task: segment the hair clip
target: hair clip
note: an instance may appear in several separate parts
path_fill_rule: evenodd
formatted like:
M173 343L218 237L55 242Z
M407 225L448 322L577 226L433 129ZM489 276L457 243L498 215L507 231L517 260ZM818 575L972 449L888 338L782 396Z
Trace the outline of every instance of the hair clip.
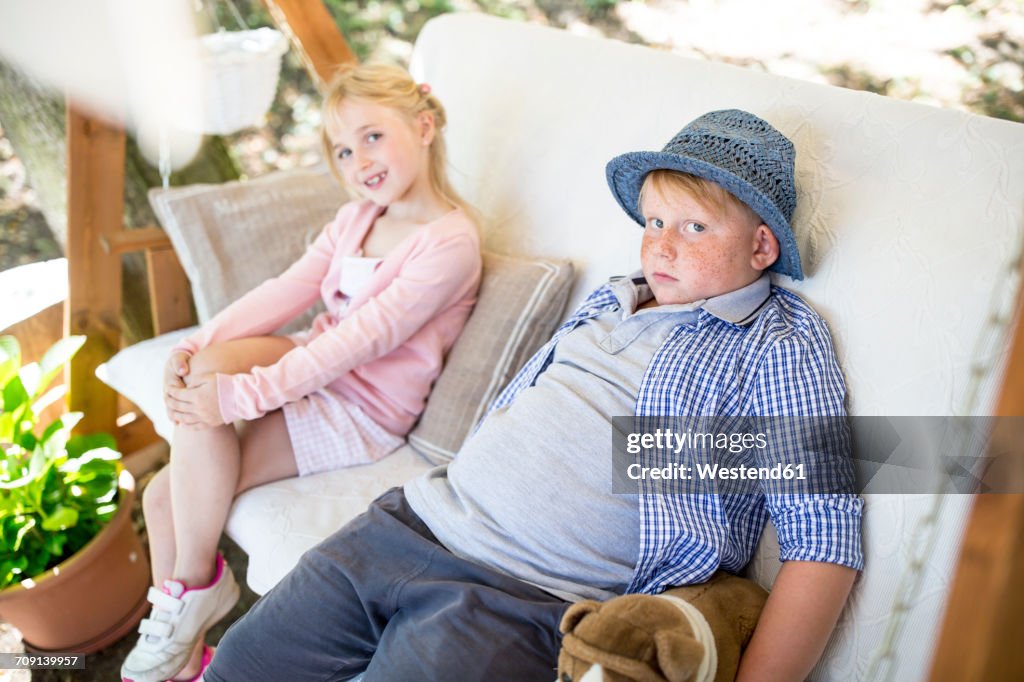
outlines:
M431 89L430 85L426 83L419 84L419 90L421 94L426 95L431 94Z

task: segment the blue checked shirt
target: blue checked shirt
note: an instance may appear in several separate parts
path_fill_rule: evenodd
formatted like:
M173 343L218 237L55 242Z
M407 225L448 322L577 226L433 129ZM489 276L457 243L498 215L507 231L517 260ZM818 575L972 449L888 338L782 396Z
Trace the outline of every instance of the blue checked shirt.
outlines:
M694 323L677 326L654 356L645 373L636 403L635 416L703 415L812 416L845 416L845 386L824 321L794 293L775 286L760 308L739 324L726 321L701 308ZM779 484L763 480L759 494L662 494L663 486L656 495L649 479L642 480L640 491L640 556L627 592L658 593L669 587L706 581L719 567L736 574L751 558L767 520L771 518L779 537L780 559L835 563L860 570L863 566L860 533L863 499L848 493L819 494L783 492ZM607 283L592 293L520 371L490 406L490 411L508 405L546 369L561 338L588 319L621 307ZM848 452L848 442L836 444L844 457ZM789 434L796 441L803 434Z

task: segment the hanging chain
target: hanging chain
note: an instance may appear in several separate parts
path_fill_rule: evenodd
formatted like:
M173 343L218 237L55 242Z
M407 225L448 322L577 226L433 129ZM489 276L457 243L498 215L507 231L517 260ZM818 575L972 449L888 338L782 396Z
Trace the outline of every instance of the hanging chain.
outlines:
M242 30L247 30L248 27L233 0L224 0L232 13L235 20L241 29Z
M166 190L169 186L172 167L166 124L162 124L159 131L159 153L158 168L162 182L162 187Z
M226 30L219 20L215 8L215 0L193 0L193 8L196 13L200 13L205 9L210 16L212 21L218 33ZM242 31L249 29L237 7L232 0L222 0L228 7L234 19Z
M271 16L274 24L288 39L291 48L299 57L303 63L305 70L314 82L316 89L322 93L326 90L327 84L315 65L313 60L290 24L287 16L275 2L266 2L265 5Z
M970 453L972 428L965 423L972 415L976 415L986 382L992 379L1003 358L1002 351L1015 316L1017 299L1021 292L1021 272L1024 267L1024 244L1018 243L1015 256L1006 266L1005 278L996 278L984 325L976 340L972 358L970 378L959 407L955 412L954 435L958 438L952 452ZM873 653L863 680L892 680L896 669L897 657L896 641L921 587L924 569L938 537L939 520L947 495L953 492L947 489L948 482L942 482L931 494L930 507L927 513L919 519L910 539L910 555L908 567L901 577L893 600L882 641Z

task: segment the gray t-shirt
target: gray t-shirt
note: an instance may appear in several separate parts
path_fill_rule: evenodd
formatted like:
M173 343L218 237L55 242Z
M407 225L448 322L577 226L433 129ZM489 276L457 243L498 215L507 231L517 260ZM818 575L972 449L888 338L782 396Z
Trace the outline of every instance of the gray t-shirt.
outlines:
M676 326L693 321L702 302L637 309L653 297L645 282L625 278L614 281L613 290L622 307L589 320L565 336L556 348L550 366L505 409L492 412L451 463L405 484L407 501L445 547L457 555L488 566L573 601L583 598L605 599L624 592L632 577L639 552L639 513L636 495L611 493L611 416L632 415L641 382L653 356Z

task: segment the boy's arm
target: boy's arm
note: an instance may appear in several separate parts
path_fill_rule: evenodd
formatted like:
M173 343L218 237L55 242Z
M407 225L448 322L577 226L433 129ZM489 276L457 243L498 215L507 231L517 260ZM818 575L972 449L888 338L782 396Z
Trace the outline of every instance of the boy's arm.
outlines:
M742 657L736 680L740 682L771 680L788 681L805 679L820 657L843 608L857 574L856 570L842 565L805 561L785 561L781 568L748 647Z

